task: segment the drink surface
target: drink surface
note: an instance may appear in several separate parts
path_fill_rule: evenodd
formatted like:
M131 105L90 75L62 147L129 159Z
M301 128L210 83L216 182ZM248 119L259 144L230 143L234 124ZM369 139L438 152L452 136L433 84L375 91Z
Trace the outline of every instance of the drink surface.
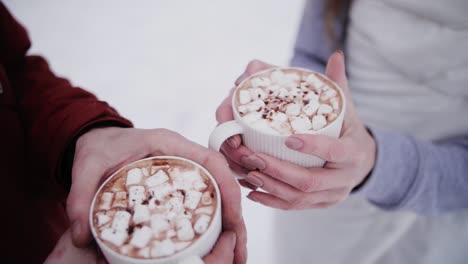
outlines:
M335 84L320 74L296 69L272 69L255 75L244 81L236 91L235 98L235 108L243 120L252 127L265 133L279 135L290 135L296 133L312 133L325 127L334 121L340 114L342 110L342 99Z
M216 210L217 202L216 192L212 182L204 172L194 165L186 161L174 159L152 159L138 162L124 168L111 178L99 192L95 201L93 212L93 227L101 241L107 246L119 254L135 258L146 259L152 259L170 256L188 247L204 234L210 225Z

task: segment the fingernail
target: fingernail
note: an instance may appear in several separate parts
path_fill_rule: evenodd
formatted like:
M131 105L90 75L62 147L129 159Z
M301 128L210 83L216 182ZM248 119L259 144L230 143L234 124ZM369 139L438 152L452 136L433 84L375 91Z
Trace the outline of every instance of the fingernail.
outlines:
M245 180L239 180L238 181L241 186L249 189L254 191L258 188L255 186L254 186ZM245 175L244 178L245 179Z
M246 78L248 77L247 73L245 71L243 74L238 77L235 81L235 85L237 85L241 82Z
M298 150L302 148L304 144L303 141L297 138L293 137L290 137L286 139L285 143L287 147L291 149Z
M266 166L263 160L254 155L249 155L251 156L245 156L241 158L241 162L243 166L249 169L254 170L258 169L261 170L265 169L265 165Z
M227 139L227 143L233 148L237 148L238 147L237 140L236 141L234 137L231 137Z
M263 184L262 180L255 176L251 174L247 174L249 175L246 175L245 180L251 184L257 187L262 187L264 183Z
M252 193L253 192L249 193L246 197L251 200L255 202L258 202L256 198L255 200L255 198L251 196Z
M235 247L236 241L236 234L234 232L230 232L230 236L229 234L230 238L229 239L231 243L233 249Z
M81 231L81 223L77 220L75 220L72 224L72 236L74 241L77 241L79 238Z
M339 55L340 53L340 56L344 58L344 52L340 49L336 51Z

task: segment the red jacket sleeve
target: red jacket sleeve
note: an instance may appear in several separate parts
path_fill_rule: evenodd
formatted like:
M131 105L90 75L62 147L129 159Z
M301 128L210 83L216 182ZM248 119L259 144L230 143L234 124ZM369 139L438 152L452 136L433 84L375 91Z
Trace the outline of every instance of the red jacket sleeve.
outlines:
M0 3L0 13L2 17L2 32L9 35L0 37L9 41L1 46L1 54L6 65L9 79L17 100L17 105L21 114L26 136L26 145L30 154L39 164L43 164L44 174L56 176L59 172L63 156L66 150L74 141L78 135L91 127L102 124L126 127L132 126L131 122L122 117L111 107L105 102L99 100L92 94L82 89L74 87L65 79L57 77L50 69L46 61L42 57L25 55L30 45L27 35L23 27L15 21Z

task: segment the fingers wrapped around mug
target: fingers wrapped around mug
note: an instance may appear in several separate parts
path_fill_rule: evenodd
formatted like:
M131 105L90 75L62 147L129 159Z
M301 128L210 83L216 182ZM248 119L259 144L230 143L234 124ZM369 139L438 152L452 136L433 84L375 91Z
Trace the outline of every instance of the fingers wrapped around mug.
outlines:
M344 200L349 194L351 190L356 184L357 177L354 178L352 169L316 168L306 168L280 160L264 154L253 154L251 158L259 160L264 163L257 170L249 172L245 179L251 184L265 191L254 191L249 194L248 198L256 202L258 202L270 207L286 210L298 210L312 208L321 208L330 206Z

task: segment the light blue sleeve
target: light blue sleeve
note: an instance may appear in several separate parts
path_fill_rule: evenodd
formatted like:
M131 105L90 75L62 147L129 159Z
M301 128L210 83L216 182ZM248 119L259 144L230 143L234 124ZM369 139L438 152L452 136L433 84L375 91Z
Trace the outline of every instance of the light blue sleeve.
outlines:
M304 11L297 37L294 49L294 54L291 63L292 66L305 68L324 73L328 57L332 54L328 40L325 32L323 18L324 0L310 0L305 3Z
M373 129L372 132L377 144L377 157L374 169L365 184L355 194L365 196L370 202L384 209L407 209L423 214L435 214L464 208L468 208L468 136L437 143L419 141L410 136Z
M363 196L376 205L382 208L392 210L396 209L411 210L423 214L434 214L468 207L468 137L456 139L447 142L435 143L419 141L412 137L395 132L382 131L378 129L372 129L378 150L376 163L373 171L366 183L354 194ZM324 0L310 0L306 3L294 50L294 55L291 62L292 66L307 68L324 73L327 60L334 50L330 46L342 46L342 42L330 45L324 29L323 18ZM342 27L338 24L336 28L337 35L342 33Z

